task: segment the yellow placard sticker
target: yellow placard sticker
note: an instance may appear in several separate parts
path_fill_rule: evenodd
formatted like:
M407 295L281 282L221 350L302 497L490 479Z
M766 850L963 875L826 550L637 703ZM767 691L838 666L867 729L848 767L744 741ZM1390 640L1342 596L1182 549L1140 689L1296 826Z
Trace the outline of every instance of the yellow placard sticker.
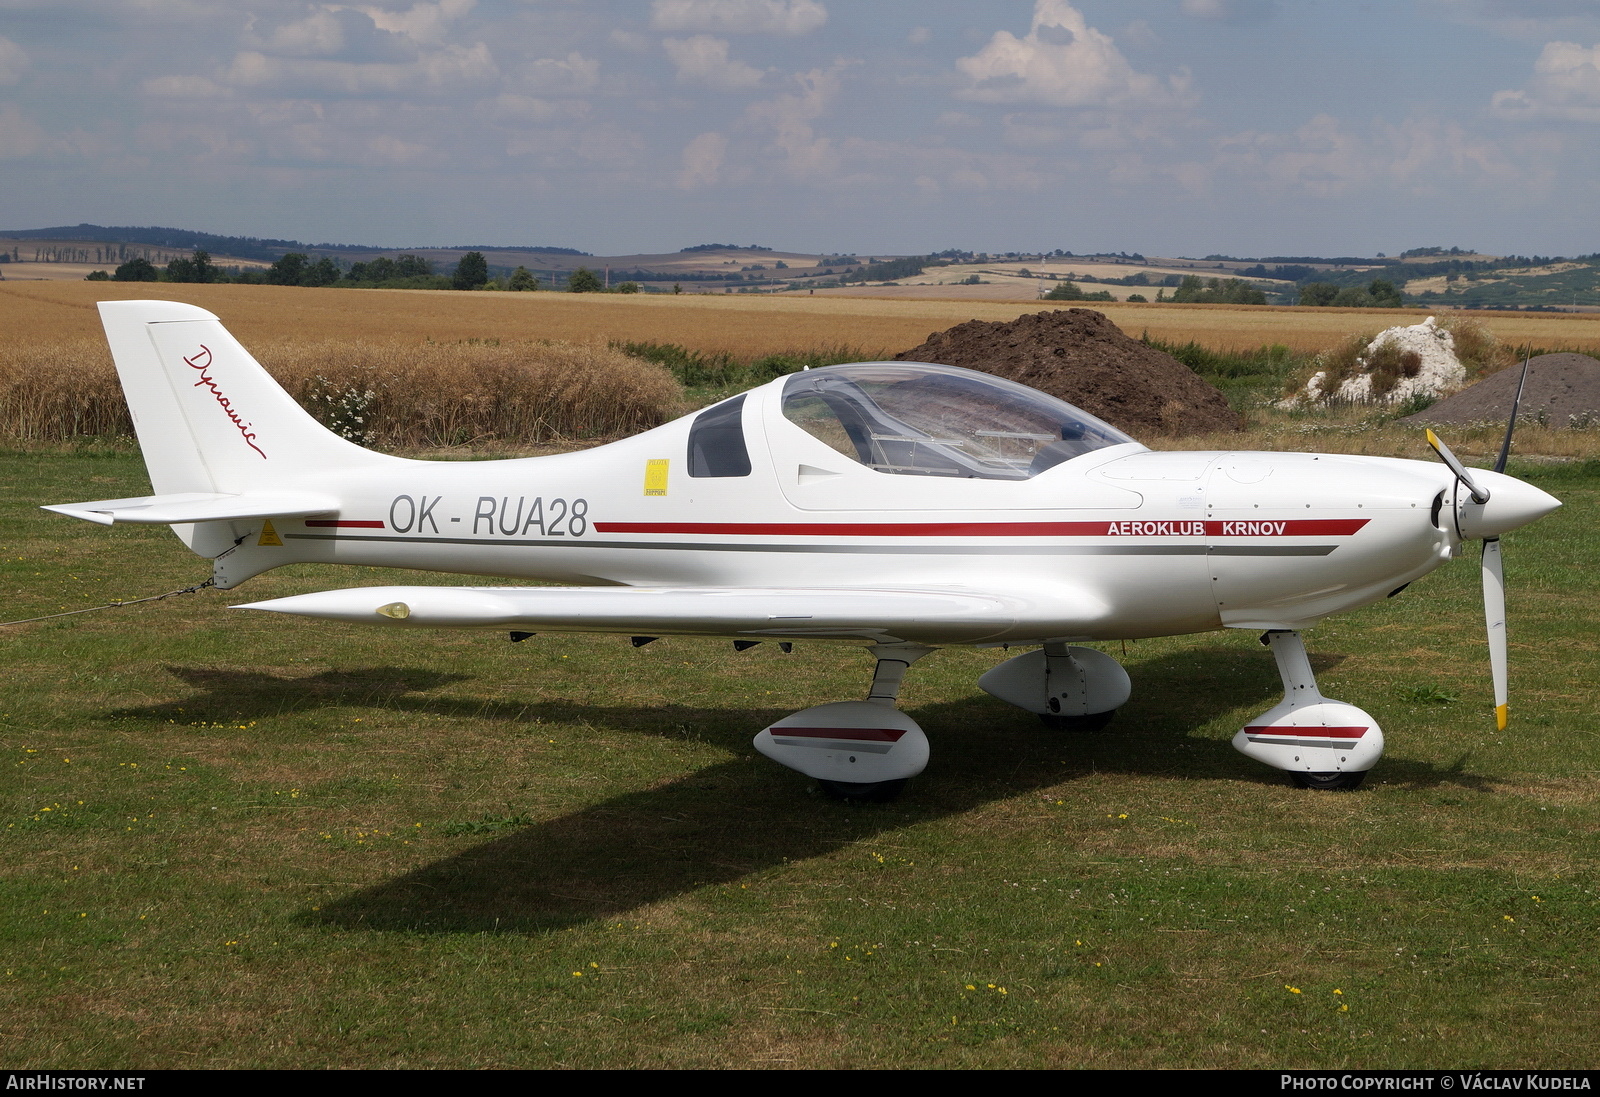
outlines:
M667 496L669 465L669 459L650 459L646 463L643 494L647 496Z
M271 546L282 547L284 543L275 530L270 519L264 521L260 535L257 542L258 546Z

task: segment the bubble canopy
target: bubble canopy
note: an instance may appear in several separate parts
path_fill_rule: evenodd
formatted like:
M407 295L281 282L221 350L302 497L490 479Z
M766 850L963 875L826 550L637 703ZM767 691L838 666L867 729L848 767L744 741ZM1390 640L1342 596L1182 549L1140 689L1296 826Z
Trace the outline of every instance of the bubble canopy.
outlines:
M882 473L1023 481L1067 460L1102 448L1136 441L1110 425L1068 403L1018 383L971 370L929 363L883 362L833 366L796 373L783 385L783 416L840 453Z

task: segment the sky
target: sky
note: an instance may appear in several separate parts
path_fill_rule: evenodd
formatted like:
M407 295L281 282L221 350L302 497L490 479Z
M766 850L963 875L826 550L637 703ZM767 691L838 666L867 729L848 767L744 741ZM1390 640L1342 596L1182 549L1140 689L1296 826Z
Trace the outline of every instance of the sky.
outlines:
M1554 256L1600 252L1600 0L421 0L0 0L0 230L67 224L166 225L227 234L394 246L557 245L602 254L652 253L713 241L797 251L910 254L953 248L987 251L1125 251L1156 255L1370 255L1428 245Z

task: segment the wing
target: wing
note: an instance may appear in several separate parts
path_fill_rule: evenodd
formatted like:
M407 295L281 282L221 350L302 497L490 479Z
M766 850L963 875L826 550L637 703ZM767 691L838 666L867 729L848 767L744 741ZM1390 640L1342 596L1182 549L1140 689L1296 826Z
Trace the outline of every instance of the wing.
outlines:
M528 631L846 639L874 642L974 643L1016 635L1019 624L1038 617L1042 607L1033 600L991 593L912 590L729 588L550 587L467 588L423 586L392 586L334 590L235 606L323 619L404 627L512 627ZM1079 605L1066 618L1100 617L1103 607ZM1067 623L1053 613L1050 625ZM1049 628L1043 635L1059 634L1060 628Z

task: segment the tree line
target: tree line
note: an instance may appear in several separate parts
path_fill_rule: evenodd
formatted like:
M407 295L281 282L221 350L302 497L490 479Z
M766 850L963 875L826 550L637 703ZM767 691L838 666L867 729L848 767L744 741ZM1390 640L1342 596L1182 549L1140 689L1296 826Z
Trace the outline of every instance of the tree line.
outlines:
M309 287L454 289L459 290L500 289L515 292L537 291L543 287L539 278L521 264L503 278L492 278L485 254L476 250L465 253L449 274L435 273L431 259L411 254L354 263L344 269L327 255L314 260L307 252L287 252L265 269L223 268L203 249L196 249L191 256L172 259L163 269L140 255L119 265L113 273L98 269L85 277L91 281L262 284ZM642 287L629 280L609 289L597 274L581 266L560 284L549 287L575 293L594 292L638 293Z

